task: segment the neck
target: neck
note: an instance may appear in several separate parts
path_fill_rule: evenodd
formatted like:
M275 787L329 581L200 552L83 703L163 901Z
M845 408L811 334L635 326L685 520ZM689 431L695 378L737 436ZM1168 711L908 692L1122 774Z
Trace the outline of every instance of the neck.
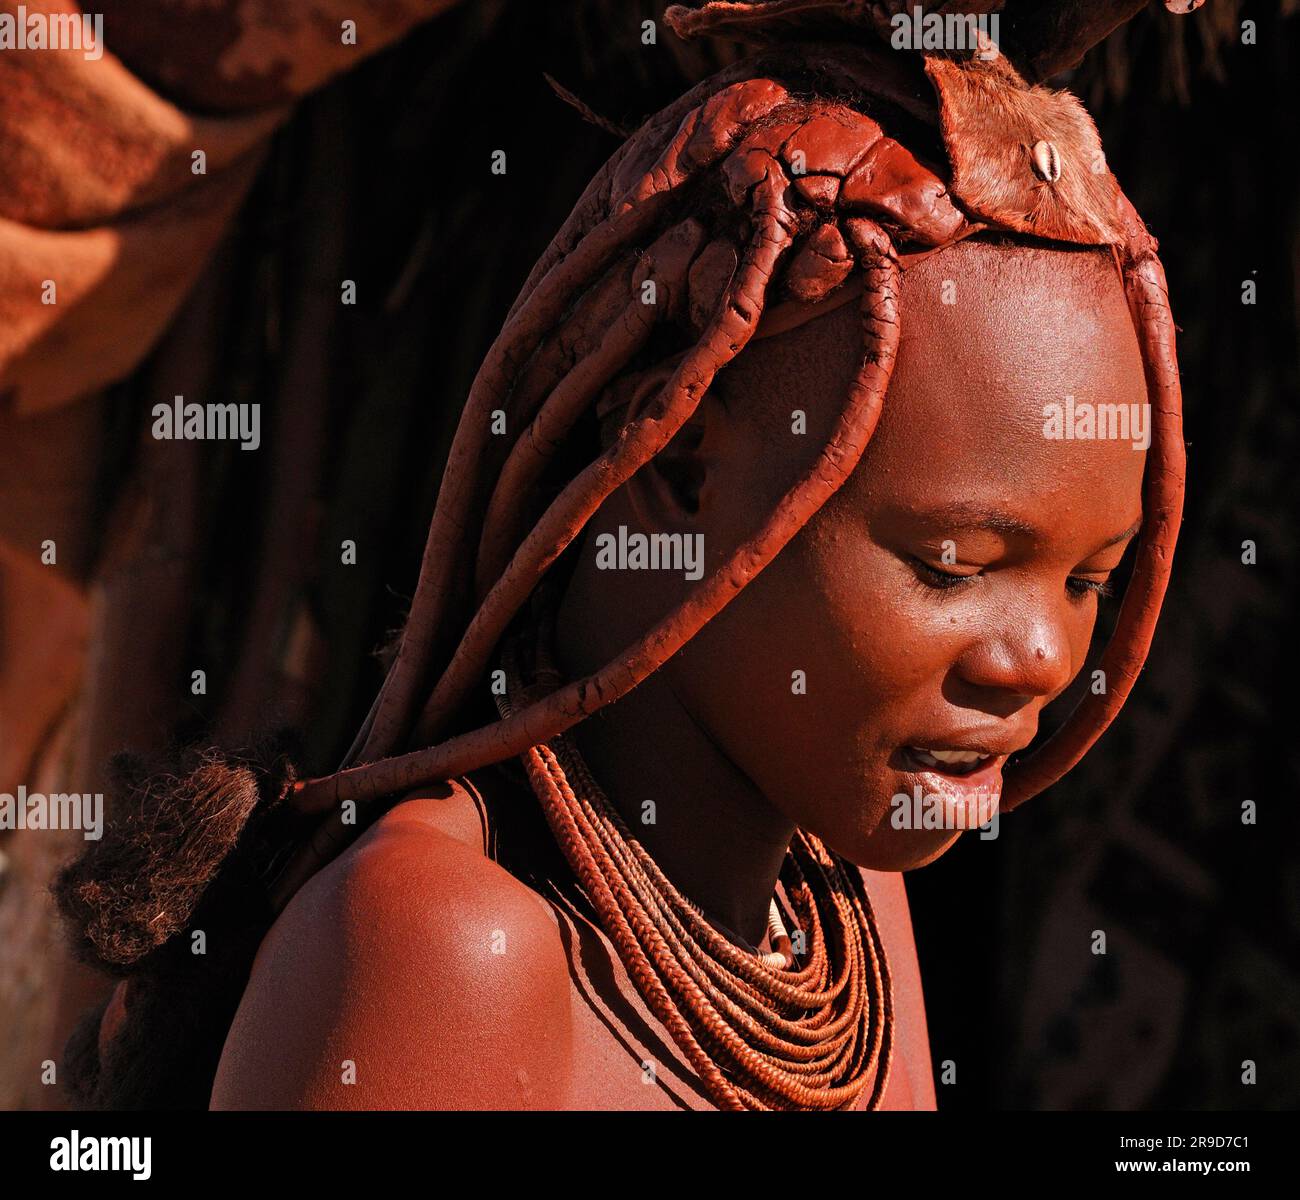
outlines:
M775 810L709 736L675 694L665 670L660 670L622 699L575 727L569 734L613 806L674 886L698 907L720 933L755 947L762 941L780 868L795 830L793 824ZM607 646L609 628L588 615L593 611L571 590L558 615L555 652L558 666L570 680L603 667L621 646Z

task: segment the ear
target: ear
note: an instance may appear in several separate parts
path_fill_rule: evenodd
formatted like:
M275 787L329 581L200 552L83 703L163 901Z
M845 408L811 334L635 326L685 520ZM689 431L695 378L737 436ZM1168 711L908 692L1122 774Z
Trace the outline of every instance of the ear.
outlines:
M627 495L637 524L648 532L692 530L707 518L716 486L721 451L729 426L727 414L715 383L703 397L693 414L666 446L627 482ZM652 410L664 384L671 378L672 372L655 372L637 388L627 411L630 420Z

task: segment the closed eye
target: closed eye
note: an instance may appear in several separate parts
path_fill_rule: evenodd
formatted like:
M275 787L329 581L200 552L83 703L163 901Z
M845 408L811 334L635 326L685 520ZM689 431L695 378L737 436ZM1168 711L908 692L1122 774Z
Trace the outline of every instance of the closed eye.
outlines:
M1091 594L1095 594L1100 598L1114 596L1114 587L1110 579L1098 581L1072 576L1067 579L1067 590L1076 597L1081 597Z
M908 556L909 561L922 585L933 590L950 590L970 583L981 576L982 572L963 574L944 571L934 567L916 556ZM1110 580L1095 580L1077 576L1069 576L1066 582L1066 590L1073 598L1083 598L1090 594L1103 598L1114 596L1114 587Z
M926 587L938 590L947 590L967 583L976 578L976 574L969 575L946 572L933 567L918 557L909 555L908 558L920 581Z

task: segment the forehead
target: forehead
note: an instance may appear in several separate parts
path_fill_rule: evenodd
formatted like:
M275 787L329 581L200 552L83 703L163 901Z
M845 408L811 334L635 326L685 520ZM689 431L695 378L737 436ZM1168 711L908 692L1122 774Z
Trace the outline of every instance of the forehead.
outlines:
M985 394L990 408L1005 408L1008 400L1042 395L1044 402L1091 389L1112 392L1114 401L1144 399L1140 354L1122 285L1107 252L1010 244L990 244L971 240L917 262L903 273L900 306L902 315L899 357L890 392L907 402L940 382L963 382L980 391L966 398L975 404Z
M1138 344L1121 283L1106 255L1086 252L968 243L920 262L905 274L900 302L902 331L898 359L869 458L878 468L904 461L924 461L924 477L912 482L952 491L979 487L1049 496L1061 490L1082 487L1128 490L1128 484L1140 480L1143 456L1130 437L1054 438L1047 432L1054 414L1085 413L1083 406L1122 406L1126 416L1145 418L1146 391Z
M1044 433L1048 405L1122 405L1145 416L1146 391L1138 342L1121 283L1107 254L966 241L911 265L903 274L899 303L901 336L898 356L877 428L857 469L826 510L930 509L957 501L1012 513L1039 525L1070 512L1111 533L1126 528L1139 513L1145 453L1129 439L1053 440ZM746 478L735 485L758 506L785 492L793 469L811 466L818 447L830 438L864 354L859 304L852 302L782 334L752 342L716 380L725 408L733 416ZM806 414L806 436L790 437L795 409Z
M1039 498L1090 488L1119 494L1117 508L1133 508L1145 456L1126 439L1052 440L1043 432L1049 405L1145 405L1146 394L1138 343L1120 280L1105 253L966 241L914 264L904 272L899 304L901 334L899 352L877 430L842 499L890 488L899 502L973 497L982 489L999 500ZM859 304L851 303L804 325L746 348L729 372L727 391L743 394L747 404L771 413L768 445L796 403L808 409L809 435L828 435L863 355Z

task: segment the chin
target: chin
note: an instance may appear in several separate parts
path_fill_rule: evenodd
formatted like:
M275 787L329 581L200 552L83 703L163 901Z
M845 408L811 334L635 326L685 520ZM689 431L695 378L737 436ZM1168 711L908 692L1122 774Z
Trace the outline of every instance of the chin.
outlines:
M900 872L916 869L934 862L953 846L963 830L903 831L885 827L843 841L822 839L838 854L862 869L885 872Z

